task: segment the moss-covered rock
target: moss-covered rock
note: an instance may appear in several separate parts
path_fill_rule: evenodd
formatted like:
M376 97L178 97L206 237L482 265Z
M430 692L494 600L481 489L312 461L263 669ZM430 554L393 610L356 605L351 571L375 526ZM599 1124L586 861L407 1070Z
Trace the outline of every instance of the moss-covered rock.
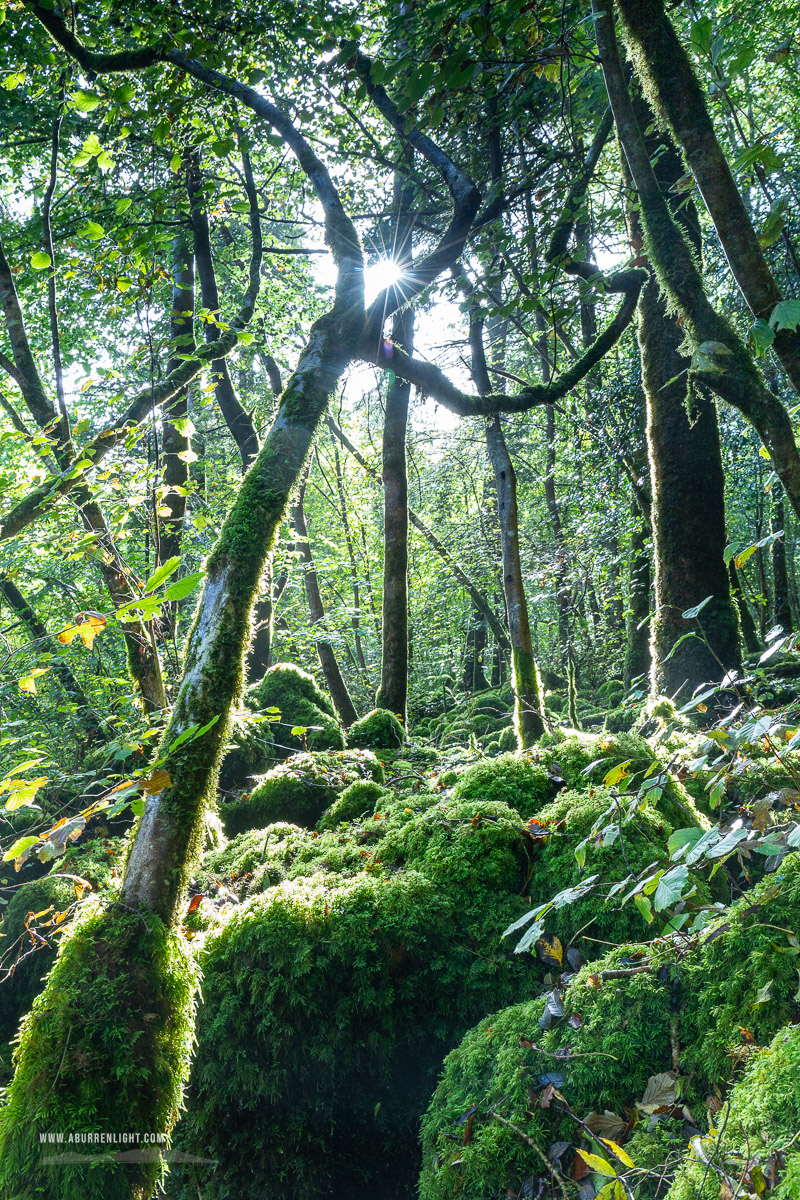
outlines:
M77 892L84 893L84 886L62 876L74 875L87 882L92 890L106 895L112 892L122 872L125 843L122 838L96 838L68 849L64 856L56 860L46 875L23 885L13 892L0 927L5 966L18 959L13 974L0 984L0 1040L7 1041L15 1034L20 1020L29 1009L43 986L43 979L55 959L58 942L68 927L68 920L56 918L65 912L68 918L74 915ZM31 922L37 937L26 932L26 919L30 913L42 914Z
M215 1170L191 1169L193 1181L207 1200L241 1196L294 1200L353 1195L410 1196L418 1167L417 1124L446 1051L499 995L517 999L530 989L531 966L496 943L497 917L520 911L520 901L510 893L488 905L486 891L470 883L466 888L446 888L413 869L384 875L367 871L346 881L324 874L281 884L233 911L221 927L208 935L201 957L204 996L187 1113L181 1124L177 1145L191 1153L219 1160ZM179 1195L187 1174L178 1166L169 1186Z
M459 776L454 788L454 797L461 799L479 799L502 802L514 808L525 818L531 817L541 808L554 798L559 786L558 780L548 772L548 768L533 761L531 756L506 753L489 762L479 762L470 767Z
M230 836L247 829L262 828L274 822L285 822L313 828L323 813L352 782L368 779L381 783L384 777L382 766L373 753L365 750L343 750L296 754L276 766L256 781L257 785L251 793L222 806L221 815L226 832Z
M223 791L245 788L250 785L253 777L262 774L284 755L276 748L273 737L276 728L264 714L242 710L234 715L231 724L228 746L223 758L220 770L219 785ZM281 735L276 740L281 742Z
M117 906L105 907L89 902L65 939L45 987L23 1025L15 1055L17 1070L0 1111L0 1195L18 1200L119 1200L150 1196L162 1171L161 1159L139 1163L42 1165L44 1134L64 1134L63 1153L85 1149L67 1141L70 1134L91 1132L119 1135L120 1131L170 1132L177 1119L192 1044L198 977L179 937L165 928L157 918Z
M528 1158L524 1139L496 1118L498 1113L545 1149L560 1138L577 1147L580 1130L555 1104L546 1109L531 1100L550 1078L580 1119L608 1110L621 1118L643 1098L649 1079L678 1067L681 1101L699 1116L709 1095L719 1094L729 1082L734 1064L748 1058L755 1046L769 1042L793 1015L797 975L790 934L800 917L800 859L796 856L785 861L783 874L758 885L686 949L676 938L613 951L605 960L585 966L565 987L562 1018L546 1021L544 996L500 1012L482 1021L447 1059L444 1074L423 1124L424 1163L420 1194L424 1200L458 1196L466 1200L479 1200L519 1188ZM460 1119L475 1106L469 1146L453 1139Z
M780 1030L770 1044L756 1053L744 1074L731 1091L730 1106L723 1129L700 1141L698 1148L707 1159L711 1159L714 1169L710 1170L693 1147L667 1195L667 1200L717 1200L721 1196L719 1171L736 1183L746 1178L753 1186L749 1191L761 1194L764 1180L770 1182L769 1196L775 1200L796 1200L800 1193L800 1147L797 1136L800 1129L800 1024Z
M386 709L376 708L371 711L354 723L348 731L348 741L350 746L364 749L373 748L390 749L402 747L405 739L405 734L402 724L395 715Z
M375 780L356 780L347 787L320 819L317 826L318 830L334 829L339 823L351 821L374 812L384 798L393 801L394 795Z
M275 758L280 758L306 747L311 750L343 750L346 745L345 735L337 719L331 700L318 686L312 675L291 664L277 664L270 668L259 682L246 693L246 702L252 710L265 715L278 715L268 710L278 710L279 720L271 723L270 730ZM291 730L298 727L309 730L305 735L292 735Z

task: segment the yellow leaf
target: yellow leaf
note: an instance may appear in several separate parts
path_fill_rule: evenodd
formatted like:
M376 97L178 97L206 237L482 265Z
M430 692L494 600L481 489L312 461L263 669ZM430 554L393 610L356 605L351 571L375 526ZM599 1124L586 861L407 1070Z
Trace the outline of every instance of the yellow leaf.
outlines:
M617 1173L613 1166L605 1159L599 1156L580 1149L579 1148L578 1152L591 1170L610 1178L617 1178Z
M141 790L148 794L154 795L170 785L171 781L171 777L165 769L162 768L157 770L147 779L140 780Z
M14 810L32 803L37 792L48 781L48 777L38 777L31 780L17 779L5 780L1 790L10 794L5 804L6 810Z
M635 1164L625 1150L615 1142L606 1138L599 1139L609 1147L617 1158L626 1166L630 1168L634 1168Z
M71 644L76 638L80 638L84 646L88 649L92 647L94 639L106 626L107 620L103 614L92 611L87 611L76 615L76 624L63 630L58 636L58 640L63 644Z
M603 783L605 787L613 787L629 775L629 769L631 760L627 760L626 762L619 764L611 769L604 778Z
M37 690L35 681L37 677L47 672L50 668L35 668L27 675L20 678L18 687L21 691L30 694L36 694Z

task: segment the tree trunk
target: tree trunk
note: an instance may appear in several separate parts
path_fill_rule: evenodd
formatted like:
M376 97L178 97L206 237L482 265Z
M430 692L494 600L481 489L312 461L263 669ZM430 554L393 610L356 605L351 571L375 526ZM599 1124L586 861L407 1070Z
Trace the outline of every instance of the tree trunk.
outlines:
M163 479L164 495L160 498L159 509L169 509L169 515L162 516L159 540L159 557L161 564L180 554L186 502L186 490L189 480L189 465L184 456L189 449L190 441L186 428L188 417L188 386L173 399L162 419L161 441L163 458ZM177 355L191 352L194 342L192 330L194 306L194 263L188 240L187 232L184 228L173 240L173 279L171 325L171 340L174 353L167 366L168 373L181 362Z
M383 436L382 469L384 492L384 561L382 607L382 646L381 679L376 698L376 706L390 710L406 723L408 676L408 498L406 442L410 392L410 384L396 376L391 379L387 393ZM413 270L413 222L410 211L414 191L398 171L394 181L394 234L393 257L401 271L407 275ZM409 355L413 353L414 327L413 308L400 308L393 316L392 341ZM406 155L409 167L413 166L413 156Z
M655 174L630 97L616 39L613 16L613 0L592 0L595 32L602 68L618 134L638 193L647 254L674 311L681 316L683 329L695 351L691 374L743 414L758 432L793 508L800 516L800 457L788 413L778 398L767 388L746 347L728 320L714 309L706 296L703 278L687 241L673 218Z
M639 338L647 403L653 509L656 609L653 625L653 690L673 694L681 687L687 697L700 685L721 678L725 671L741 666L738 618L731 600L728 572L723 558L725 543L724 480L715 407L711 398L699 388L687 396L685 361L678 350L684 338L674 319L669 318L655 277L647 284L640 300ZM711 597L696 620L683 618L681 614ZM691 418L686 411L687 398L692 406Z
M633 680L650 674L651 664L650 642L651 634L649 624L651 583L650 570L650 556L647 544L650 528L642 519L638 501L634 499L631 506L634 529L631 539L630 556L629 599L627 626L626 648L623 675L626 688L630 687Z
M771 534L778 533L782 535L771 543L773 586L773 623L782 626L784 634L792 632L793 627L789 593L789 584L786 559L785 524L783 501L779 483L773 486L773 503L771 515Z
M311 621L314 628L316 649L331 698L344 725L348 727L356 721L358 716L338 664L333 648L325 636L325 614L308 534L304 508L304 498L306 483L304 478L293 508L293 523L297 536L297 544L304 566L304 580Z
M390 384L387 395L383 439L382 471L384 490L384 563L382 609L382 647L381 680L376 699L377 706L388 709L406 721L408 677L408 496L406 457L406 433L411 385L396 377ZM392 329L393 341L411 354L413 347L414 318L411 309L395 313Z
M741 588L741 581L733 559L731 557L728 568L731 592L737 606L745 649L751 654L760 652L762 647L750 607Z
M742 197L716 135L703 92L694 72L688 55L666 14L662 0L618 0L639 77L652 107L669 127L682 150L712 219L733 275L755 317L767 321L773 309L783 298L773 277ZM800 392L800 333L794 330L776 332L774 349L795 389Z
M489 458L495 476L500 524L504 587L507 606L512 667L512 683L515 695L515 720L520 748L525 749L534 744L544 733L544 708L538 674L534 658L528 613L521 568L515 472L507 448L499 414L486 423L486 439Z
M203 307L219 318L220 303L211 247L209 224L202 191L203 183L196 158L187 175L187 181L194 240L194 254ZM221 413L239 449L245 470L250 466L258 452L258 441L250 416L242 406L234 389L226 359L214 360L211 366L215 381L215 394ZM220 331L213 322L205 322L204 329L206 343L212 343L220 337Z
M487 641L487 625L480 612L473 612L470 617L470 622L466 641L462 682L464 690L468 692L477 692L488 689L489 685L485 675L483 666L484 654Z

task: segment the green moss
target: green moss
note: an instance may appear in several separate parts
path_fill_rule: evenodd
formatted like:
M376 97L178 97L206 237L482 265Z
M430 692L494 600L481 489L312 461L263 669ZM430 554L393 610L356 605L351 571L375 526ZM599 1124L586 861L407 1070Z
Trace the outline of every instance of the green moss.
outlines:
M231 722L228 744L220 769L219 784L224 791L247 787L254 776L264 773L283 754L274 744L273 736L280 727L275 726L262 715L245 710L235 714ZM282 741L282 734L277 734L277 741Z
M569 732L566 736L546 746L538 746L536 753L537 761L562 775L572 789L583 789L590 785L601 784L612 768L626 764L627 791L634 791L658 771L663 775L663 791L657 805L677 828L693 824L708 825L706 819L699 813L689 792L673 775L668 775L654 750L644 738L632 733L623 732L616 734L605 733Z
M590 1112L633 1110L651 1075L670 1071L677 1056L683 1100L699 1117L707 1095L717 1093L729 1083L737 1061L749 1053L740 1029L747 1028L757 1044L770 1041L792 1016L797 975L790 937L800 915L800 860L787 859L783 876L760 884L703 934L698 944L683 950L679 941L651 942L646 954L641 947L613 951L603 961L585 966L568 984L563 997L564 1016L543 1029L545 998L530 1001L492 1015L481 1022L446 1060L444 1074L422 1125L424 1160L420 1191L421 1200L439 1200L457 1193L463 1200L480 1200L518 1189L526 1161L526 1142L496 1119L497 1112L545 1149L560 1137L577 1147L580 1130L555 1105L545 1110L530 1101L548 1072L559 1071L558 1086L575 1114L584 1120ZM793 1132L797 1130L795 1080L776 1090L775 1101ZM469 1145L458 1136L459 1120L475 1106ZM648 969L614 979L603 972L632 969L638 962ZM694 1200L693 1192L677 1193L673 1200ZM762 1113L768 1111L768 1099L753 1104ZM766 1089L771 1075L767 1067L762 1076Z
M275 767L259 780L252 793L222 807L221 815L227 834L232 835L246 829L259 828L281 820L312 828L324 812L349 785L359 779L383 780L383 767L370 751L348 750L297 754Z
M585 851L585 874L599 874L604 881L625 878L630 870L635 874L666 854L666 844L673 828L660 813L647 804L643 805L634 821L625 824L624 816L617 817L613 794L600 786L587 792L564 791L551 803L537 812L537 825L553 830L539 845L530 887L535 902L540 902L581 881L575 857L577 847L589 838ZM598 942L618 944L648 936L648 927L634 905L620 906L618 896L605 903L602 894L592 893L587 897L551 914L547 921L547 930L568 944L577 930L584 930L578 947L587 959L594 956Z
M280 719L269 726L274 748L274 757L281 758L294 751L307 748L311 750L343 750L346 744L344 732L338 722L332 703L310 674L290 664L277 664L269 669L259 682L245 694L248 705L257 712L265 714L267 709L279 709ZM291 730L296 726L310 731L304 735L292 735Z
M319 821L317 827L321 831L335 828L339 823L350 821L374 812L384 798L393 800L393 793L371 780L356 780L346 788Z
M76 902L76 891L72 881L58 876L71 873L90 883L93 890L106 895L112 890L121 873L125 844L122 838L106 839L97 838L70 848L62 858L56 860L46 875L15 890L5 911L1 927L3 954L7 964L14 961L19 951L20 957L13 974L0 985L0 1040L9 1040L16 1032L19 1022L42 989L44 977L52 965L61 933L55 934L54 915L71 909ZM44 914L32 923L41 940L36 941L26 933L26 918L29 913Z
M396 748L402 746L405 739L405 734L402 724L395 715L386 709L376 708L354 723L348 731L348 741L351 746L361 748Z
M157 918L117 907L101 908L90 902L64 941L45 988L23 1025L15 1055L16 1073L0 1112L0 1194L22 1200L147 1200L161 1172L161 1162L41 1167L40 1132L65 1134L64 1151L84 1149L65 1140L71 1132L171 1131L177 1119L192 1040L197 976L178 936L167 931Z
M800 1193L800 1147L795 1139L800 1126L800 1026L794 1025L779 1032L770 1044L754 1056L740 1081L733 1087L730 1097L730 1109L721 1135L703 1140L703 1152L717 1166L738 1181L746 1165L760 1167L763 1176L769 1178L771 1172L769 1163L773 1152L780 1153L791 1147L785 1155L785 1164L779 1160L777 1185L768 1194L776 1200L795 1200ZM690 1152L686 1162L668 1193L667 1200L717 1200L720 1193L716 1170L708 1171L694 1152Z
M499 915L519 912L520 903L511 893L488 909L486 892L477 887L446 888L412 869L381 876L367 872L344 882L325 874L281 885L239 907L206 941L201 960L204 996L188 1111L179 1128L178 1144L191 1153L220 1160L216 1169L191 1174L178 1166L171 1185L212 1200L233 1196L269 1196L279 1200L354 1195L401 1195L411 1191L418 1167L417 1124L446 1051L499 995L517 998L529 991L531 966L498 946L494 935Z
M531 817L555 796L558 784L550 776L546 767L534 762L530 756L506 753L490 762L480 762L469 768L460 775L454 789L454 797L462 799L483 799L487 801L501 801L514 808L525 818Z
M335 718L336 714L331 699L319 686L311 674L291 664L282 663L272 666L257 684L247 692L252 707L261 711L271 707L278 707L284 720L292 720L291 708L294 702L299 699L303 700Z
M513 727L507 725L502 727L498 737L498 745L501 752L512 752L516 750L516 733Z

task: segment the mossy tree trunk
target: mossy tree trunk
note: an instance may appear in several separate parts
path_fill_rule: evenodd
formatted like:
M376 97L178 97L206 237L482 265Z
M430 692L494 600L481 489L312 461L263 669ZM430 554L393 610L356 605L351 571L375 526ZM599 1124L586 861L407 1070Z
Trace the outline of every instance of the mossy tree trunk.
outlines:
M519 529L515 473L504 436L500 416L496 415L486 423L486 439L488 455L494 473L500 522L503 575L511 650L512 682L515 698L515 722L521 749L532 746L544 733L544 706L538 673L534 658L529 619L520 558Z
M732 595L737 605L744 645L748 653L758 653L761 648L761 644L755 622L749 605L742 589L740 577L732 557L728 564L729 577Z
M695 352L689 373L738 410L753 425L767 450L775 470L795 511L800 515L800 457L789 415L780 400L769 390L746 347L728 320L714 309L706 296L703 279L692 250L672 216L653 168L630 97L615 35L613 0L592 0L595 31L602 68L618 134L638 193L646 252L668 299L670 308L681 316L683 329Z
M293 522L297 537L297 544L303 564L304 582L317 653L326 683L334 705L344 725L348 727L356 721L358 716L325 629L325 613L308 533L304 507L304 499L307 480L307 475L301 483L292 511Z
M644 521L638 502L633 500L631 514L634 525L630 546L629 591L625 656L623 672L624 684L629 688L633 680L643 676L649 677L651 668L650 631L649 624L651 583L650 554L647 543L650 532L650 524Z
M770 270L748 210L715 133L702 88L696 76L688 54L666 14L663 0L617 0L637 72L650 104L669 128L682 150L711 217L736 282L755 317L766 321L782 296ZM800 331L782 330L775 335L774 349L795 389L800 391Z
M652 681L655 692L675 693L679 688L690 694L699 685L721 677L726 670L741 666L739 619L731 594L724 552L726 543L723 470L715 405L706 388L691 383L682 349L683 332L669 312L655 274L643 290L639 304L639 339L647 413L647 432L652 498L651 517L654 549L656 606L652 626ZM679 157L672 146L664 147L656 134L647 148L657 163L657 183L668 197L683 172ZM682 206L680 220L697 254L701 251L696 211L690 204ZM696 621L683 619L682 613L710 598ZM647 108L641 103L640 123L648 121ZM634 237L638 233L633 216Z
M411 387L407 381L395 376L390 381L387 392L382 447L382 466L384 505L384 556L382 610L382 645L381 678L375 704L394 713L406 724L408 680L408 531L409 527L406 440ZM405 276L413 272L413 217L410 210L414 191L397 172L394 183L394 242L391 256ZM409 354L413 354L414 314L410 307L400 309L393 315L392 340Z
M772 573L773 577L773 620L776 625L781 625L785 634L791 632L793 627L786 556L785 525L785 518L783 501L780 485L776 483L773 488L773 501L771 513L771 531L772 535L781 534L771 544Z
M489 685L484 670L483 663L487 640L487 623L478 610L470 614L470 619L465 648L464 665L462 676L462 684L465 691L476 692L487 689Z

